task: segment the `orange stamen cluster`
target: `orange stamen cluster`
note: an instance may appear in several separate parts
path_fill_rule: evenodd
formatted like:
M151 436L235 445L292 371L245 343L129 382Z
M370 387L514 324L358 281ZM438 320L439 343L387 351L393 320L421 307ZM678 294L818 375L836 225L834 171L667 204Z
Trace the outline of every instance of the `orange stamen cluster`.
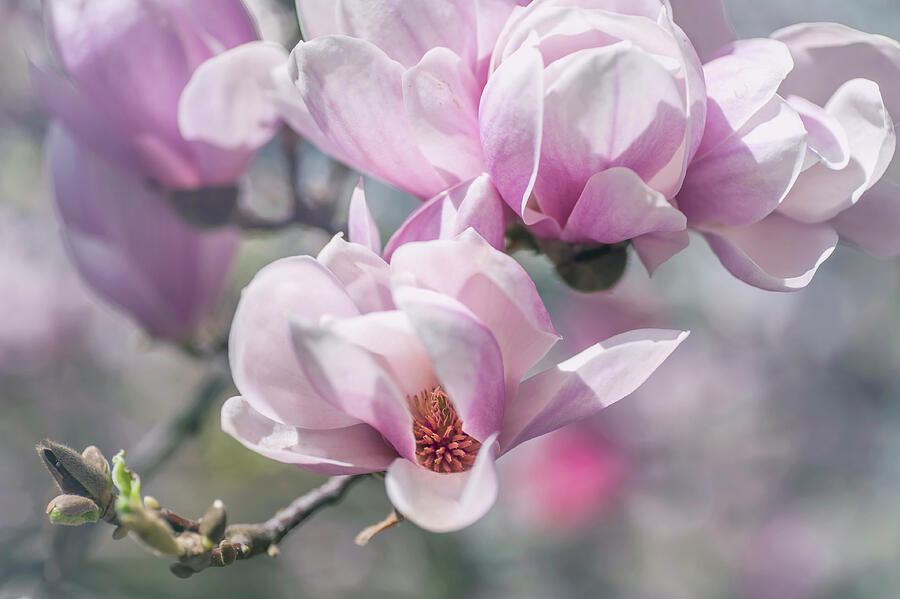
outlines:
M413 431L416 442L416 455L419 463L424 467L438 473L449 473L460 472L470 469L482 444L464 432L462 428L462 423L451 401L441 387L436 387L430 390L423 391L408 400L413 418Z

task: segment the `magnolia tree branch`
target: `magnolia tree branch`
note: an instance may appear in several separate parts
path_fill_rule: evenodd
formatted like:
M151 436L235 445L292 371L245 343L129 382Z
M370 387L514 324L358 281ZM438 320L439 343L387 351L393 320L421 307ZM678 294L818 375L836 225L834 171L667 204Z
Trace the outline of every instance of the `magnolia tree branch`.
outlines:
M351 486L367 475L333 476L322 485L298 498L264 522L228 525L225 505L217 499L199 520L191 520L163 507L152 497L142 497L140 477L125 466L123 452L114 457L112 468L96 447L89 447L80 454L72 449L47 439L36 447L47 469L56 482L60 493L46 508L52 523L75 526L103 521L116 527L113 535L117 540L131 533L158 555L173 557L177 560L169 567L176 576L185 578L211 567L223 567L264 553L273 557L278 554L277 544L289 533L318 511L340 502Z

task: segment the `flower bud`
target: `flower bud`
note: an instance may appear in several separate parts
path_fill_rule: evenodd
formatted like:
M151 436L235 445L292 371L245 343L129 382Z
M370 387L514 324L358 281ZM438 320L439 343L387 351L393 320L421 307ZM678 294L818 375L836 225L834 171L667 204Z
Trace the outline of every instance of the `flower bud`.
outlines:
M49 515L50 523L71 526L78 526L87 523L95 523L99 520L100 509L91 499L78 495L65 494L55 497L48 505L45 512Z
M226 526L226 512L224 504L220 500L216 500L206 512L200 521L199 528L199 533L204 537L214 543L218 542L224 538Z
M106 470L100 470L105 461L98 450L89 448L85 450L86 457L66 446L47 439L38 444L36 448L48 471L54 479L59 489L63 494L83 497L93 502L99 510L99 516L105 518L109 517L111 506L115 497L111 487L110 480Z
M624 274L627 261L627 244L570 244L555 240L538 240L541 249L553 263L556 271L570 288L587 293L606 290L614 287Z

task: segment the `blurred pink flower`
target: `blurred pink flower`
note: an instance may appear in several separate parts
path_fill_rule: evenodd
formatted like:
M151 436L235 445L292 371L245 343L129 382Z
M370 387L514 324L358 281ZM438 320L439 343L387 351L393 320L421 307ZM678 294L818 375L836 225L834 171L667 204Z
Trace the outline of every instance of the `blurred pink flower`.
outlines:
M533 441L515 453L502 465L501 476L508 491L504 496L503 504L519 524L531 531L570 533L595 522L609 506L622 487L626 475L627 463L624 454L590 426L580 424L567 427Z
M101 157L149 177L164 187L182 189L231 184L244 172L253 152L264 140L258 130L244 131L245 139L219 145L185 138L179 128L179 102L186 85L199 65L225 50L259 39L252 20L239 0L50 0L44 5L45 25L49 42L63 75L35 68L32 74L41 104L73 134ZM206 110L214 115L221 104L213 97L206 97ZM268 119L278 121L271 110Z
M48 140L48 154L60 219L63 223L62 236L71 257L82 276L99 295L128 312L153 336L178 339L188 336L213 307L225 280L239 238L234 230L198 231L185 224L174 212L164 190L148 182L137 173L119 168L100 158L61 128L53 127Z
M255 27L240 0L50 0L43 5L48 40L62 73L32 68L38 99L65 130L55 130L49 142L49 156L64 240L79 271L101 296L129 312L154 336L177 339L189 336L212 308L223 285L238 241L236 230L197 231L182 223L170 204L170 191L233 186L246 170L255 150L272 136L280 120L259 82L261 66L284 61L284 53L258 41ZM244 111L233 110L234 102L240 102Z
M387 471L386 488L393 505L416 524L433 531L459 530L480 518L493 504L497 490L493 460L519 444L590 415L633 392L687 336L681 331L635 330L605 341L524 381L523 377L559 339L531 280L513 258L496 250L470 229L454 239L404 244L386 264L369 246L334 238L317 257L283 258L261 270L245 290L235 316L230 341L230 359L235 382L242 396L230 399L222 409L222 428L249 448L271 458L325 474ZM373 240L358 205L352 231L364 233L362 241Z

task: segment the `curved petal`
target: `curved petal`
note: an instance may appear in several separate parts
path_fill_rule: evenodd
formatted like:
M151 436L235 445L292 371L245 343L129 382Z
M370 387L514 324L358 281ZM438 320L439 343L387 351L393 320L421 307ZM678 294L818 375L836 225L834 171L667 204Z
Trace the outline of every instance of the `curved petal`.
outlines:
M46 3L44 14L47 33L58 59L76 86L106 118L127 130L149 131L173 143L179 138L176 120L178 98L194 67L213 54L208 48L204 55L191 56L189 47L182 38L175 19L168 8L138 0L102 0L89 3L54 0Z
M524 381L515 400L508 407L500 439L501 453L507 452L518 444L594 414L632 393L651 375L689 334L683 331L646 329L631 331L615 336L591 347L552 368Z
M685 98L676 79L660 60L626 41L610 46L577 52L559 60L549 66L546 73L549 83L545 95L543 134L539 171L534 189L541 211L561 223L566 221L589 178L596 173L615 166L627 167L645 181L650 181L684 150L687 128ZM669 181L661 191L674 194L680 182L681 166L679 161L676 180Z
M530 277L512 257L493 248L473 231L469 230L455 239L402 245L393 255L391 265L394 273L413 275L419 285L435 290L458 300L470 310L488 327L501 349L508 394L515 388L522 377L549 349L559 338L550 321L550 317Z
M647 186L636 173L625 167L614 167L591 176L570 215L562 234L562 240L574 242L616 243L649 233L660 232L664 233L685 230L687 221L683 213L672 206L663 195Z
M445 187L445 183L418 148L404 109L402 83L403 67L370 42L343 36L326 36L298 44L292 53L289 63L292 77L316 125L329 140L330 149L338 149L335 157L362 171L369 173L421 197L430 197Z
M641 261L647 269L648 273L652 275L657 268L671 258L689 246L690 238L687 228L683 230L667 233L650 233L632 239L632 243Z
M154 336L177 340L189 335L212 310L225 282L238 240L236 232L229 229L201 232L186 225L173 210L165 193L131 170L120 169L96 156L58 127L53 127L48 138L48 157L52 173L55 197L63 235L71 258L86 281L104 298L132 315Z
M796 220L803 222L822 222L835 216L858 201L862 194L882 177L893 159L896 143L896 136L893 124L882 100L879 87L875 82L863 79L854 79L841 86L825 107L826 111L835 117L847 134L850 151L850 158L848 166L838 171L831 170L826 164L818 164L803 172L778 210Z
M737 36L727 17L723 0L669 0L674 14L674 19L678 26L685 31L701 60L705 61L710 59L723 46L735 40Z
M345 340L368 351L392 378L402 395L407 398L413 397L424 390L430 390L438 384L433 363L416 333L408 316L400 310L393 309L365 314L351 318L337 319L327 324L328 328Z
M350 242L362 245L377 255L381 255L381 239L377 226L368 207L361 176L359 182L352 194L349 208L348 223L348 237Z
M884 179L871 188L855 205L836 216L831 222L843 239L871 254L880 257L893 257L900 253L900 184Z
M141 160L130 144L131 137L108 120L62 75L38 67L29 63L30 75L36 98L41 108L57 120L71 133L100 157L119 166L134 170L141 170Z
M494 187L488 175L482 174L474 179L461 183L429 200L414 211L398 229L387 243L384 253L385 259L389 260L395 250L403 244L411 242L453 238L471 227L494 247L502 251L504 247L505 224L503 201Z
M436 473L406 459L398 459L389 467L385 480L385 489L390 500L397 511L415 524L429 531L439 533L456 531L471 525L485 515L495 502L498 491L498 486L494 462L496 436L488 439L480 451L470 471L450 474Z
M845 129L837 119L823 108L799 96L790 96L785 99L791 107L797 111L808 133L807 144L808 149L803 171L807 169L820 161L833 171L845 168L850 163L850 143Z
M219 47L213 50L228 49L259 39L259 35L253 18L244 5L243 0L192 0L188 2L180 2L176 3L189 27L199 30L212 38L218 43Z
M705 237L721 262L734 276L756 287L773 291L791 291L805 287L811 280L819 266L833 253L838 240L838 234L827 224L803 224L781 215L776 212L759 222L743 227L729 227L711 228L704 231Z
M743 127L772 100L782 82L793 67L793 61L786 44L770 39L750 39L737 41L722 49L716 58L705 64L703 68L709 102L705 131L698 153L702 155L713 149Z
M381 48L394 60L408 67L417 63L432 47L445 47L463 58L473 69L477 50L477 30L474 1L450 2L444 0L341 0L339 4L338 20L342 33L366 40Z
M275 69L270 73L272 87L269 91L268 98L286 124L292 129L304 137L323 152L334 157L342 157L342 151L317 124L299 90L294 84L291 72L290 61L286 61L282 66Z
M466 432L482 442L501 429L505 402L505 390L503 360L499 346L490 331L462 304L444 295L428 290L409 287L400 287L394 291L395 301L400 309L406 314L426 351L433 361L435 374L456 408Z
M277 461L296 465L313 472L329 475L354 474L384 471L388 468L397 455L376 430L366 424L358 424L344 428L323 430L298 428L274 421L257 412L246 400L239 396L228 399L221 409L221 426L224 431L250 450Z
M522 217L535 183L541 151L541 139L543 127L543 63L540 53L534 48L523 47L508 59L493 73L484 90L479 109L481 142L488 171L495 186L509 206ZM526 224L531 224L534 219L525 219Z
M197 68L181 94L178 112L179 129L184 138L190 141L202 141L217 147L252 152L262 146L276 133L280 123L278 112L267 96L271 71L285 63L289 54L279 45L268 42L255 42L239 46L209 59Z
M313 387L319 395L340 411L372 426L406 459L415 459L415 440L413 434L413 421L404 396L390 376L370 352L347 341L335 331L306 321L298 320L291 324L292 338L297 360Z
M806 153L806 131L798 114L781 97L775 97L740 130L714 149L703 155L699 153L689 168L682 188L677 198L678 206L687 216L690 224L717 223L741 225L759 221L775 209L791 188L800 173Z
M394 309L390 291L390 268L384 260L370 249L357 243L347 243L339 233L322 249L317 257L317 261L332 272L340 282L345 292L352 299L360 313Z
M403 74L403 98L406 111L418 147L439 173L448 181L461 181L470 179L484 170L478 127L478 106L481 90L468 64L447 48L440 47L429 50L421 60Z
M879 84L888 110L895 120L900 118L900 43L885 36L869 34L837 23L802 23L776 31L772 36L788 45L795 61L795 67L782 86L781 93L802 96L819 105L824 105L846 81L856 78L869 79Z
M311 258L304 256L279 260L260 270L243 292L234 317L229 340L229 358L235 384L244 397L255 409L268 418L294 426L309 428L339 428L358 423L356 419L337 410L316 392L297 362L290 333L290 321L300 318L318 320L322 315L353 316L358 314L357 307L331 272Z

